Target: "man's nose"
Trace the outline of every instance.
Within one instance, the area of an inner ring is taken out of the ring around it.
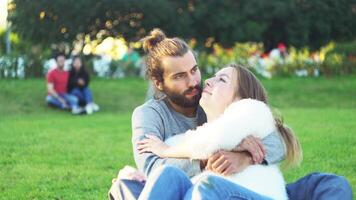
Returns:
[[[193,87],[199,84],[199,83],[198,79],[194,76],[193,75],[189,75],[189,87]]]

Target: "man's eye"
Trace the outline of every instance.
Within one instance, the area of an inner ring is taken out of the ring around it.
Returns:
[[[199,69],[196,67],[192,69],[193,74],[194,73]]]
[[[173,78],[178,79],[183,78],[185,76],[183,75],[177,75]]]
[[[221,81],[225,83],[227,82],[222,78],[219,78],[219,81]]]

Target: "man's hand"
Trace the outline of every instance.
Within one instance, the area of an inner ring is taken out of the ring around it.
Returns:
[[[58,99],[61,103],[64,109],[65,108],[69,108],[68,104],[66,103],[68,102],[64,101],[66,100],[60,97],[58,97]]]
[[[208,160],[206,167],[206,169],[225,176],[240,172],[246,168],[248,166],[253,164],[252,159],[248,152],[237,152],[219,151],[211,156]]]
[[[124,168],[119,171],[117,178],[114,178],[112,181],[113,184],[117,179],[122,179],[135,180],[141,182],[145,181],[146,179],[145,175],[144,174],[140,172],[136,169],[130,166],[125,166]]]
[[[262,142],[261,139],[257,138],[254,137],[250,135],[251,136],[246,137],[233,151],[241,152],[246,151],[250,153],[252,157],[254,164],[261,164],[266,154],[266,152]]]
[[[201,170],[205,169],[207,165],[208,159],[204,159],[206,160],[200,160],[200,168]]]

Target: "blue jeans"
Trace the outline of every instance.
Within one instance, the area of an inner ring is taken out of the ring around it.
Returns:
[[[297,200],[301,199],[310,200],[322,200],[326,199],[331,200],[337,200],[341,199],[346,200],[352,200],[352,189],[348,181],[343,177],[332,174],[322,173],[312,173],[300,179],[293,183],[287,185],[287,191],[288,195],[291,200]]]
[[[75,88],[70,91],[70,95],[71,94],[77,97],[79,101],[79,102],[83,102],[85,105],[89,103],[93,102],[93,99],[91,91],[88,87],[86,87],[81,89],[79,88]]]
[[[211,175],[203,177],[195,184],[193,185],[187,175],[183,171],[178,168],[170,166],[165,166],[154,171],[150,176],[139,198],[143,200],[147,199],[150,200],[158,199],[165,200],[188,200],[192,199],[197,200],[212,200],[229,199],[233,200],[237,199],[246,200],[250,199],[263,200],[270,200],[272,199],[256,193],[232,182],[220,177]]]
[[[78,108],[78,98],[75,96],[70,94],[64,93],[66,94],[60,94],[59,96],[63,98],[70,107],[71,109],[76,108]],[[46,103],[53,106],[61,109],[65,109],[64,105],[56,98],[50,95],[47,95],[46,99]]]
[[[178,168],[169,166],[165,166],[152,172],[152,173],[141,193],[139,199],[170,199],[174,200],[183,199],[236,199],[240,200],[257,199],[269,199],[267,198],[227,180],[216,176],[208,176],[203,178],[194,185],[191,182],[184,172]],[[350,185],[344,177],[338,176],[332,174],[318,173],[312,173],[302,178],[297,181],[286,186],[287,192],[290,200],[319,200],[328,199],[332,200],[337,199],[348,200],[352,200],[352,190]],[[121,192],[119,199],[126,199],[124,193]],[[141,191],[135,191],[137,195]],[[137,182],[137,184],[143,184],[138,182]]]

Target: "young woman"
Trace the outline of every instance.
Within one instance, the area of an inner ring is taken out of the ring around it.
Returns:
[[[215,152],[221,150],[226,150],[231,151],[246,137],[252,133],[256,137],[263,138],[273,132],[278,131],[283,139],[286,146],[286,162],[289,164],[297,164],[301,158],[301,151],[299,143],[291,130],[285,126],[278,118],[274,118],[267,101],[267,95],[262,85],[254,75],[246,69],[240,66],[232,64],[222,69],[213,77],[207,80],[202,96],[200,100],[200,104],[207,115],[208,122],[195,130],[188,131],[184,134],[177,135],[169,139],[165,143],[155,136],[147,135],[147,139],[141,140],[138,146],[139,153],[151,152],[161,157],[187,158],[196,159],[206,159]],[[272,199],[287,199],[284,180],[282,175],[279,170],[277,165],[251,165],[241,172],[225,178],[252,191]]]
[[[72,60],[72,63],[69,77],[68,86],[68,90],[70,94],[77,96],[78,99],[80,104],[85,105],[85,110],[87,114],[91,114],[94,112],[99,110],[99,106],[93,102],[93,99],[91,91],[89,88],[89,84],[90,80],[89,74],[83,65],[82,62],[81,58],[78,56],[74,56]]]

